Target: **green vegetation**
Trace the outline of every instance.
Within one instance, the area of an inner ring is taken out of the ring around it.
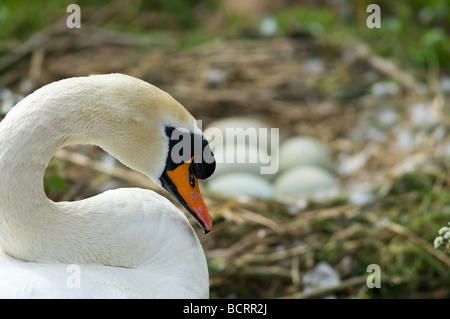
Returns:
[[[450,3],[444,0],[375,1],[381,8],[381,29],[370,29],[366,27],[366,20],[369,14],[365,10],[372,1],[365,1],[351,1],[346,4],[315,5],[279,8],[273,15],[279,25],[278,36],[282,36],[297,29],[306,30],[318,36],[339,41],[352,37],[363,38],[377,53],[410,65],[435,69],[450,67]],[[134,33],[151,31],[151,29],[188,31],[194,33],[185,35],[192,38],[185,41],[190,46],[215,36],[248,37],[248,29],[257,29],[261,19],[249,19],[245,16],[231,12],[225,12],[226,19],[221,27],[211,31],[204,23],[205,17],[216,14],[220,9],[219,0],[188,1],[176,0],[164,1],[160,0],[146,1],[133,1],[133,5],[126,3],[121,5],[122,9],[120,15],[114,14],[98,22],[102,25]],[[34,1],[20,0],[5,0],[0,3],[0,41],[24,40],[53,22],[66,16],[66,8],[70,1],[66,2],[55,0]],[[98,8],[108,8],[121,3],[103,0],[87,1],[77,1],[83,11],[83,20]],[[148,15],[157,12],[159,18],[156,26],[148,20]]]

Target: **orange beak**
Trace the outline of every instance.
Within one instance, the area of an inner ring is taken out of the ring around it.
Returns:
[[[164,188],[185,207],[188,212],[195,218],[202,228],[204,234],[208,233],[212,227],[212,221],[202,197],[199,189],[197,177],[194,174],[191,167],[192,157],[190,162],[188,162],[181,164],[171,171],[166,171],[166,177],[161,179]]]

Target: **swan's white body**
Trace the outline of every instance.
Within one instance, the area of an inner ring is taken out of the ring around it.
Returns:
[[[152,191],[139,189],[124,189],[112,190],[91,198],[75,202],[52,202],[45,195],[42,184],[44,172],[54,152],[65,145],[73,143],[96,143],[129,166],[145,174],[157,183],[163,169],[168,150],[167,142],[164,138],[162,124],[186,127],[192,131],[199,131],[192,116],[177,102],[160,90],[140,80],[118,74],[69,79],[53,83],[36,91],[14,107],[0,124],[0,246],[4,252],[0,254],[0,298],[47,298],[124,298],[207,298],[209,294],[208,271],[205,257],[198,239],[185,215],[168,200]]]

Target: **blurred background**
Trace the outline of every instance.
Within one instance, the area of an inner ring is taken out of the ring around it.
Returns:
[[[380,9],[380,28],[369,28],[367,22],[375,21],[367,7],[375,1],[326,0],[320,1],[270,0],[240,0],[70,1],[48,0],[38,1],[2,0],[0,7],[0,120],[22,98],[43,85],[62,78],[100,73],[121,72],[146,80],[171,94],[202,122],[203,127],[279,128],[279,138],[268,155],[279,158],[278,173],[264,176],[258,173],[262,163],[221,164],[211,180],[201,186],[214,223],[212,233],[203,236],[190,217],[202,243],[208,260],[212,298],[450,298],[450,224],[450,37],[450,3],[445,0],[376,1]],[[45,176],[46,193],[53,200],[79,200],[112,188],[132,186],[147,187],[168,196],[141,175],[128,169],[95,146],[77,145],[60,150],[51,161]],[[71,2],[80,5],[80,28],[68,28],[67,22],[73,12],[65,12]],[[233,144],[240,151],[257,152],[259,145],[248,140],[244,145]],[[379,273],[368,266],[379,265]],[[226,144],[216,154],[225,152]]]

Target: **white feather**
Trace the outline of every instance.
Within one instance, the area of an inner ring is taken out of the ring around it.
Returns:
[[[45,196],[42,185],[45,168],[56,150],[69,143],[94,143],[103,147],[127,165],[140,171],[158,183],[168,151],[167,140],[163,130],[164,125],[182,125],[194,131],[192,116],[177,102],[165,93],[145,82],[125,75],[114,74],[64,80],[47,85],[21,101],[0,124],[0,246],[4,252],[0,254],[0,298],[207,298],[209,294],[208,270],[204,253],[200,243],[185,215],[168,200],[152,191],[134,188],[111,190],[94,197],[79,201],[54,203]]]

